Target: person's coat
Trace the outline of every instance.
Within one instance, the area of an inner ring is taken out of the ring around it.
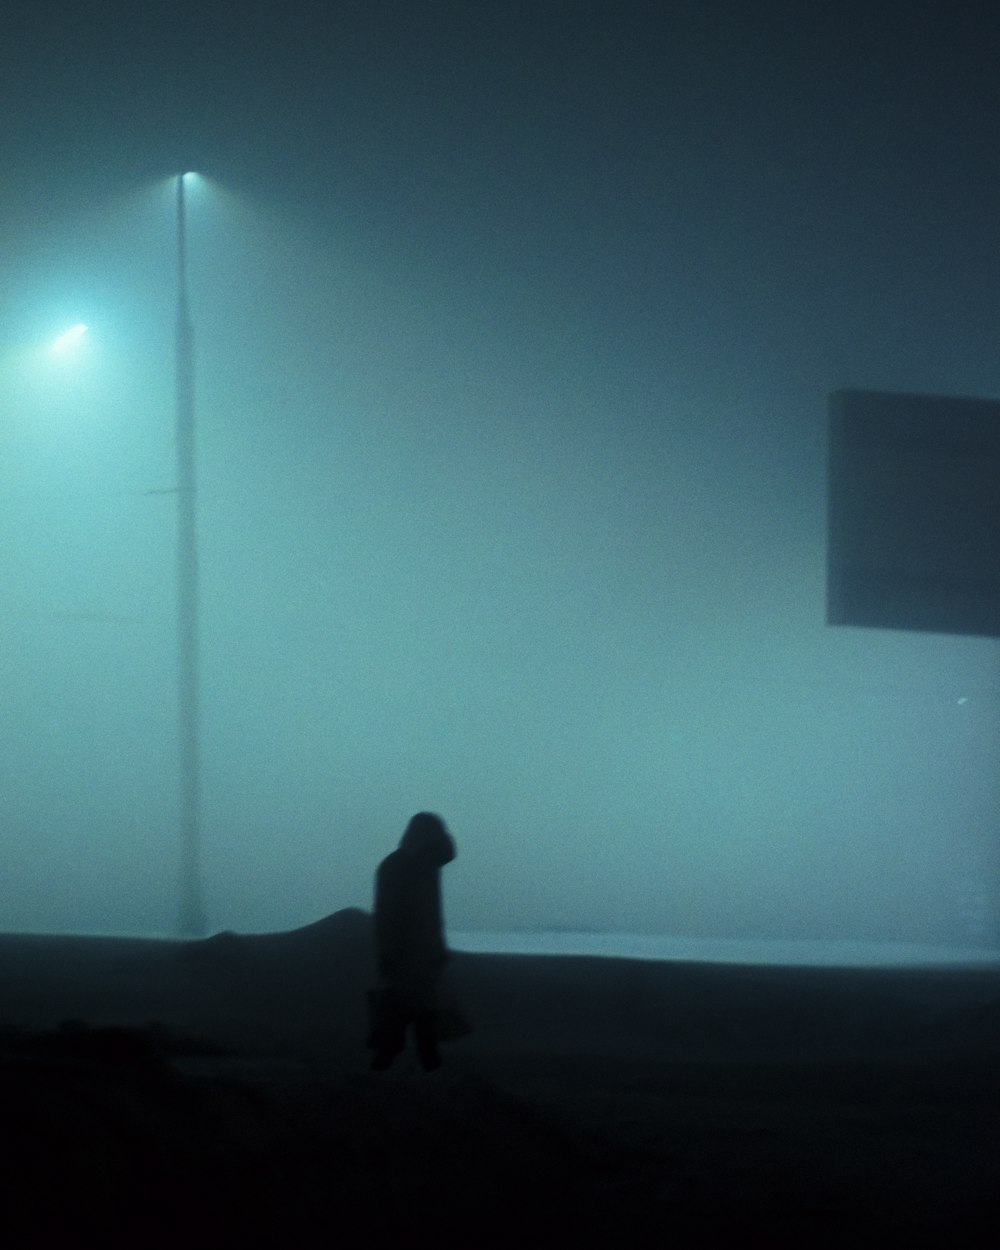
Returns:
[[[421,813],[410,821],[397,849],[384,859],[377,870],[375,885],[375,942],[378,973],[384,984],[389,985],[412,1010],[426,1010],[433,1006],[435,988],[447,955],[440,892],[440,868],[455,858],[455,846],[442,821],[429,813]]]

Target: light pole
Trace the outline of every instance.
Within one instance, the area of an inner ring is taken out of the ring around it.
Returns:
[[[188,304],[186,261],[184,174],[177,176],[177,299],[175,352],[177,492],[177,570],[178,714],[180,780],[180,887],[179,930],[183,936],[202,936],[207,931],[200,872],[200,763],[199,740],[198,586],[194,425],[194,339]]]

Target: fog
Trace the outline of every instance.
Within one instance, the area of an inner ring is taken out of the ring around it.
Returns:
[[[840,385],[989,395],[997,379],[988,330],[939,332],[957,295],[923,271],[919,233],[870,265],[822,250],[821,181],[805,210],[766,242],[754,232],[771,212],[745,167],[742,217],[733,225],[700,182],[685,189],[686,214],[654,227],[643,195],[616,210],[614,162],[599,159],[601,214],[591,217],[559,168],[489,198],[503,171],[483,158],[471,181],[416,182],[398,202],[352,185],[317,202],[230,158],[218,158],[188,196],[191,311],[196,335],[202,676],[203,878],[210,929],[264,930],[300,926],[343,906],[370,907],[372,872],[417,809],[441,812],[460,848],[444,879],[447,921],[457,930],[550,930],[971,944],[995,939],[1000,708],[995,640],[825,626],[826,397]],[[0,694],[6,734],[0,789],[5,865],[0,930],[166,933],[176,928],[179,872],[174,611],[173,200],[168,182],[132,187],[118,183],[60,198],[8,259],[2,381]],[[76,321],[90,327],[76,349],[53,358],[47,344]]]

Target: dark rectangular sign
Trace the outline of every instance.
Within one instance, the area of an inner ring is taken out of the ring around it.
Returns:
[[[827,622],[834,624],[1000,637],[1000,403],[988,400],[845,390],[832,394],[829,412]]]

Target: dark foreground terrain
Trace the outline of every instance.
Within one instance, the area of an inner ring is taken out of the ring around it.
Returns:
[[[656,963],[608,959],[455,954],[449,976],[475,1030],[448,1049],[443,1070],[426,1076],[406,1056],[389,1075],[369,1074],[363,1045],[365,991],[370,979],[369,916],[350,910],[291,933],[190,943],[97,938],[0,936],[0,1076],[3,1111],[1,1235],[6,1245],[273,1247],[324,1245],[475,1247],[684,1246],[995,1246],[1000,1238],[1000,969],[840,970]]]

